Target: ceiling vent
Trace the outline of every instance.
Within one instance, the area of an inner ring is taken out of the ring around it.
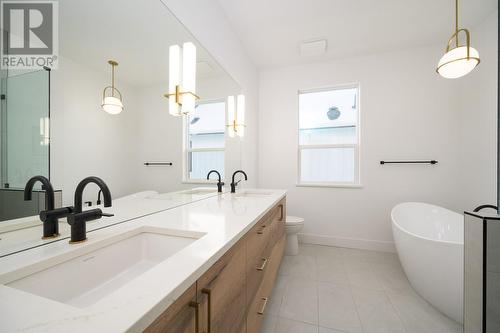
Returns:
[[[317,56],[325,54],[327,47],[327,40],[325,39],[317,39],[315,40],[311,40],[302,42],[300,45],[300,55],[303,56]]]

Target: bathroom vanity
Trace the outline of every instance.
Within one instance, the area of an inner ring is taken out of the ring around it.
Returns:
[[[96,331],[117,332],[258,332],[263,318],[283,254],[285,243],[284,222],[286,214],[286,201],[285,190],[243,190],[236,193],[225,193],[90,232],[87,241],[80,244],[71,244],[64,240],[0,258],[0,330],[11,332],[21,331],[82,332]]]
[[[284,225],[285,198],[275,205],[234,245],[206,272],[172,305],[163,313],[145,331],[147,332],[258,332],[283,254],[285,242]]]

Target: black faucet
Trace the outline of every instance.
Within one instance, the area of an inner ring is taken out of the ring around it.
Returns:
[[[225,183],[221,181],[221,177],[220,173],[216,170],[211,170],[207,175],[207,180],[209,180],[210,176],[212,173],[216,173],[218,176],[218,181],[217,186],[219,194],[220,193],[222,193],[222,188],[224,184]]]
[[[82,212],[82,198],[85,187],[90,183],[95,183],[102,190],[104,201],[104,207],[112,207],[112,201],[111,194],[108,187],[103,180],[97,177],[87,177],[80,182],[77,186],[74,197],[74,212],[68,216],[68,222],[71,227],[71,238],[70,243],[78,243],[86,240],[86,222],[98,219],[104,216],[107,217],[113,216],[113,214],[109,214],[103,213],[101,209],[95,209],[87,210]]]
[[[98,196],[97,200],[96,205],[100,205],[101,203],[101,197],[102,191],[100,188],[98,192]]]
[[[45,209],[39,213],[40,219],[43,223],[43,235],[42,239],[53,238],[59,236],[59,224],[58,219],[68,216],[72,211],[72,207],[66,207],[54,209],[55,201],[53,188],[50,182],[46,177],[39,175],[40,176],[35,176],[29,179],[25,186],[24,193],[24,200],[28,201],[32,200],[32,191],[34,184],[38,181],[42,183],[42,188],[45,192]]]
[[[236,188],[238,184],[241,180],[240,180],[237,182],[235,182],[235,175],[239,173],[242,173],[244,175],[245,181],[248,180],[247,175],[243,170],[238,170],[234,172],[232,176],[232,183],[230,184],[231,188],[231,193],[235,193],[236,189]]]

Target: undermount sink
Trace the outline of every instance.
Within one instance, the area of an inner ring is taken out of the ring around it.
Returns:
[[[273,193],[268,191],[254,190],[244,190],[235,194],[236,197],[264,197],[269,196]]]
[[[18,289],[63,303],[82,308],[93,304],[183,249],[201,237],[203,233],[189,233],[161,228],[143,227],[135,230],[113,241],[97,249],[92,248],[89,252],[12,282],[8,283],[7,286]]]

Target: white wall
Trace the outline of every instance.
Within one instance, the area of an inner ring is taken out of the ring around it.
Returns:
[[[242,91],[246,96],[247,111],[246,118],[247,127],[245,136],[242,142],[242,168],[247,172],[249,179],[243,186],[251,187],[256,185],[258,176],[257,169],[257,131],[258,123],[257,119],[258,109],[258,74],[256,68],[249,58],[235,33],[224,12],[217,0],[162,0],[176,17],[196,38],[200,43],[227,72],[231,74],[237,83],[242,87]]]
[[[497,144],[496,140],[497,130],[497,89],[498,45],[497,14],[493,13],[480,25],[471,31],[472,44],[480,53],[481,63],[475,70],[468,75],[460,79],[461,139],[461,167],[462,194],[460,206],[463,210],[470,210],[482,204],[496,204],[496,190]]]
[[[98,72],[78,64],[67,58],[60,57],[58,69],[51,72],[51,145],[50,149],[51,161],[51,180],[55,188],[63,190],[63,205],[72,205],[74,192],[79,181],[88,176],[99,176],[107,183],[114,197],[118,197],[132,192],[136,187],[136,179],[134,175],[137,169],[137,145],[133,134],[139,109],[133,96],[133,89],[118,80],[116,84],[124,96],[124,111],[118,115],[110,115],[102,111],[100,106],[102,97],[102,89],[110,82],[110,75],[104,72]],[[84,195],[85,200],[91,200],[95,202],[97,198],[97,187],[90,184]]]
[[[459,178],[459,128],[460,122],[458,82],[441,79],[434,70],[442,51],[442,46],[437,46],[301,66],[268,70],[260,73],[259,140],[259,187],[286,188],[288,192],[288,214],[303,216],[306,220],[303,240],[316,243],[385,250],[393,250],[390,216],[390,210],[397,203],[407,201],[424,201],[461,211],[458,204]],[[326,87],[356,82],[360,84],[361,144],[361,176],[362,188],[330,188],[296,187],[297,172],[298,106],[297,90]],[[440,162],[437,166],[422,165],[380,165],[379,161],[393,159],[436,159]]]

